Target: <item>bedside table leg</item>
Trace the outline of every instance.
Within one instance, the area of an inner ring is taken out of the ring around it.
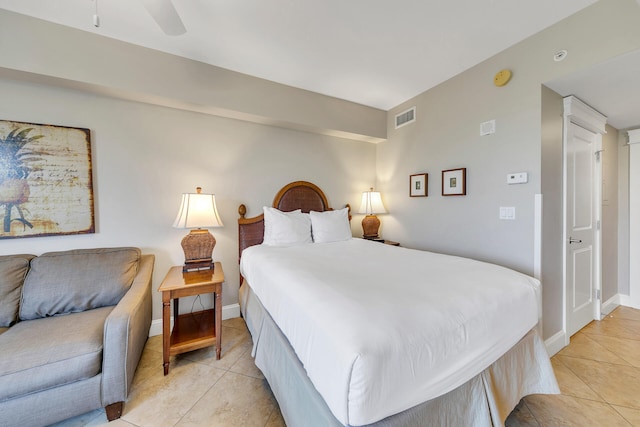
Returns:
[[[168,294],[165,296],[163,292],[163,360],[164,374],[165,376],[169,373],[170,350],[170,299]]]
[[[216,359],[220,361],[221,353],[221,336],[222,314],[222,293],[220,288],[220,292],[216,292],[215,297],[215,323],[216,345]]]

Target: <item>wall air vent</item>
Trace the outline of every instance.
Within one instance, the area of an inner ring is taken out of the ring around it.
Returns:
[[[488,120],[490,121],[482,122],[480,125],[480,136],[484,136],[494,134],[496,131],[496,124],[495,120]]]
[[[403,126],[407,125],[416,121],[416,108],[415,106],[411,108],[400,113],[395,116],[395,128],[397,129]]]

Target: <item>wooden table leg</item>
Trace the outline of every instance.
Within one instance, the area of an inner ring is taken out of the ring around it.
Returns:
[[[222,313],[222,294],[221,290],[215,293],[215,324],[216,346],[216,359],[220,361],[221,353],[221,335]]]
[[[163,360],[164,374],[165,376],[169,373],[170,351],[170,332],[171,334],[170,325],[170,294],[164,291],[162,296],[163,302]]]

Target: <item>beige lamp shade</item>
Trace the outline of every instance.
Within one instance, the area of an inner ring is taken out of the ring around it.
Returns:
[[[201,187],[197,187],[197,193],[183,193],[182,198],[181,205],[173,225],[176,228],[203,228],[222,227],[223,225],[218,213],[214,194],[201,194]]]
[[[382,202],[380,192],[374,191],[371,187],[370,191],[366,191],[362,193],[362,197],[360,209],[358,213],[368,215],[383,214],[387,212]]]
[[[213,268],[212,253],[216,243],[215,239],[206,228],[218,227],[222,227],[223,224],[218,214],[214,194],[205,194],[201,193],[201,187],[197,187],[197,193],[183,193],[182,198],[181,205],[173,225],[176,228],[188,228],[192,229],[190,233],[183,238],[181,243],[185,256],[185,263],[182,271],[209,269]]]
[[[374,189],[370,187],[370,191],[366,191],[362,193],[361,205],[358,213],[364,214],[366,215],[362,221],[363,233],[363,237],[366,239],[379,239],[378,233],[380,222],[376,214],[383,214],[387,212],[382,202],[380,193],[372,190]]]

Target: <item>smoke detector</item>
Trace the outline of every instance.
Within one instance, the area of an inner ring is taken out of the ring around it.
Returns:
[[[568,54],[568,51],[566,50],[561,50],[557,52],[556,52],[553,57],[555,62],[559,62],[565,59]]]

